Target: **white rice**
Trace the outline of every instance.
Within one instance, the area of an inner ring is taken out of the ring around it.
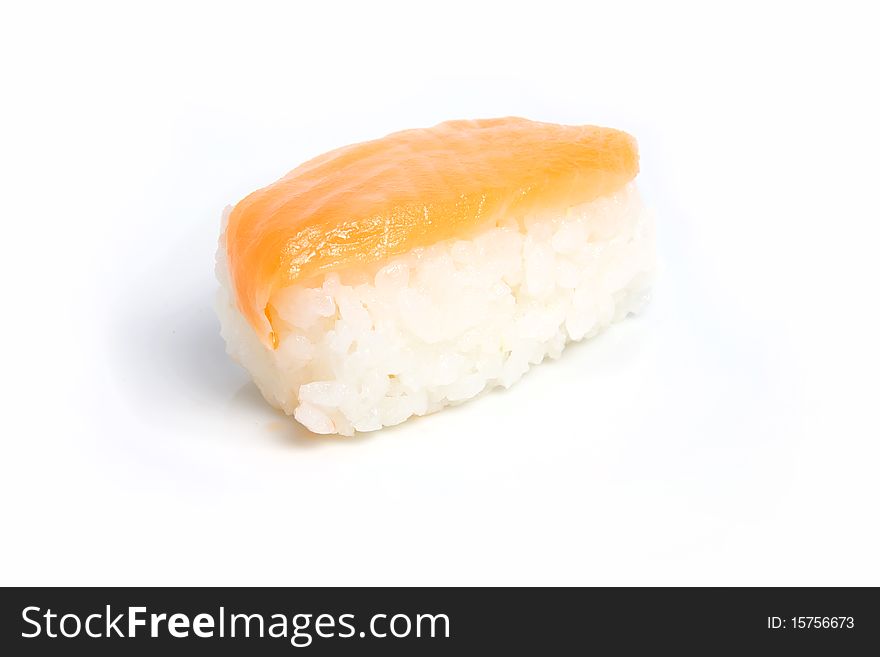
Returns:
[[[468,239],[449,240],[372,265],[352,267],[286,288],[271,300],[279,342],[278,350],[266,349],[236,307],[229,285],[223,239],[217,254],[217,276],[222,286],[216,307],[229,354],[249,371],[267,401],[295,418],[314,433],[351,435],[356,431],[372,431],[464,401],[497,386],[509,387],[546,356],[557,359],[568,342],[589,338],[645,303],[654,262],[653,221],[632,183],[619,192],[570,209],[564,215],[508,217]]]

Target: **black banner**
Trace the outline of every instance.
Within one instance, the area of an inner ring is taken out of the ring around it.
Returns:
[[[635,651],[666,654],[715,654],[733,649],[835,654],[860,654],[880,648],[880,601],[876,589],[810,588],[777,589],[662,588],[594,589],[505,588],[501,589],[347,588],[334,589],[292,588],[213,588],[191,589],[145,588],[15,588],[2,590],[0,655],[67,654],[73,649],[91,655],[150,654],[175,655],[212,654],[373,654],[427,655],[482,651],[492,654],[576,654],[601,648],[604,653],[629,654]]]

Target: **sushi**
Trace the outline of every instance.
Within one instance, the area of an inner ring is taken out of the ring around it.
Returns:
[[[351,435],[392,425],[473,398],[487,389],[515,384],[532,365],[560,356],[567,343],[588,338],[642,306],[647,297],[654,261],[653,221],[634,187],[639,164],[636,141],[624,131],[592,126],[569,126],[512,118],[448,121],[430,128],[407,130],[335,150],[304,163],[279,180],[247,196],[226,212],[216,260],[221,290],[216,304],[228,353],[249,371],[266,400],[316,433]]]

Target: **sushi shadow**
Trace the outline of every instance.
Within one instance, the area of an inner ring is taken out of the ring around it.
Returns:
[[[168,411],[191,409],[195,405],[211,404],[227,398],[240,387],[245,377],[242,370],[229,361],[213,310],[200,296],[187,303],[181,302],[170,303],[165,298],[152,303],[142,297],[139,307],[125,309],[112,327],[112,342],[115,355],[116,374],[120,382],[130,389],[137,400],[149,400],[159,408]]]
[[[248,382],[239,388],[231,401],[236,411],[258,416],[265,432],[275,444],[294,449],[313,450],[320,448],[344,447],[364,445],[369,442],[398,436],[433,420],[436,413],[410,417],[406,422],[393,426],[383,427],[380,431],[356,432],[351,436],[344,436],[336,434],[318,434],[310,431],[293,418],[268,404],[254,383]],[[465,405],[457,405],[444,408],[445,415],[461,411]]]
[[[238,389],[229,404],[238,412],[245,412],[250,415],[257,416],[266,433],[274,443],[289,448],[312,450],[323,447],[360,444],[375,436],[375,432],[357,433],[353,436],[325,435],[311,432],[293,418],[270,406],[266,401],[254,383],[248,381]]]

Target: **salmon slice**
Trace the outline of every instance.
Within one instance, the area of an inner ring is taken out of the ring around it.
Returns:
[[[465,237],[506,216],[521,216],[537,211],[570,207],[619,190],[639,172],[636,141],[624,131],[592,126],[567,126],[512,118],[448,121],[431,128],[401,131],[376,140],[346,146],[306,162],[276,182],[247,196],[235,206],[229,217],[226,235],[228,266],[238,307],[267,348],[278,347],[269,305],[275,291],[315,275],[356,264],[375,262],[453,237]]]

